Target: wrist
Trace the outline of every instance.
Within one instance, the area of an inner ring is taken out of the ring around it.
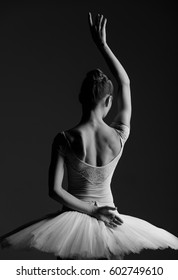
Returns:
[[[107,43],[105,42],[101,42],[98,44],[98,48],[101,50],[103,50],[108,47]]]
[[[98,210],[98,206],[95,204],[93,203],[95,202],[89,202],[88,205],[86,214],[91,215],[89,216],[94,216],[94,213],[95,215],[97,208]]]
[[[96,211],[97,213],[98,207],[99,206],[93,205],[91,210],[91,214],[89,215],[94,216],[95,216]]]

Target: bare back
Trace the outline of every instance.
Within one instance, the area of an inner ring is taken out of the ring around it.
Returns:
[[[66,130],[66,135],[69,142],[72,150],[75,155],[81,160],[91,165],[96,166],[102,166],[107,164],[113,160],[120,152],[121,146],[120,138],[116,130],[110,127],[103,122],[103,123],[95,128],[89,124],[79,125],[67,131]]]

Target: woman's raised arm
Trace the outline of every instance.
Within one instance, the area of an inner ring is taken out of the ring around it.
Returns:
[[[89,18],[89,24],[91,32],[92,37],[94,42],[100,51],[104,58],[109,68],[116,80],[118,85],[117,97],[118,105],[118,112],[115,119],[114,118],[114,122],[124,124],[128,126],[130,126],[131,111],[131,104],[130,85],[130,81],[128,76],[125,70],[119,61],[113,53],[109,47],[106,41],[106,25],[107,19],[102,15],[98,14],[95,19],[95,22],[93,22],[91,13],[90,12],[88,16]]]

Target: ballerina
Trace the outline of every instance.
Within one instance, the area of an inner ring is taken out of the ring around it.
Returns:
[[[89,12],[89,24],[92,37],[94,42],[104,58],[117,83],[118,88],[116,97],[118,106],[118,112],[112,123],[108,125],[103,121],[111,108],[113,100],[113,85],[110,79],[99,69],[95,69],[87,73],[80,90],[79,99],[82,105],[82,118],[76,126],[66,131],[62,131],[55,137],[52,148],[51,164],[49,170],[49,195],[63,205],[62,211],[52,216],[48,216],[25,227],[1,238],[1,244],[4,248],[9,245],[15,248],[35,248],[42,251],[52,253],[61,259],[122,259],[126,253],[138,253],[143,249],[162,249],[167,248],[178,249],[178,238],[165,230],[157,227],[141,219],[119,213],[114,203],[110,185],[113,174],[122,153],[130,132],[131,106],[130,80],[125,70],[106,42],[106,17],[98,14],[94,23]],[[67,169],[68,179],[68,191],[62,187],[65,164]]]

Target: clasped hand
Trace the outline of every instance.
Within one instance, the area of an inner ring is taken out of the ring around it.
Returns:
[[[117,208],[116,207],[106,206],[102,206],[100,207],[95,205],[92,214],[92,216],[99,220],[103,221],[105,224],[107,226],[112,228],[117,227],[117,226],[122,224],[123,222],[123,221],[115,212]]]

